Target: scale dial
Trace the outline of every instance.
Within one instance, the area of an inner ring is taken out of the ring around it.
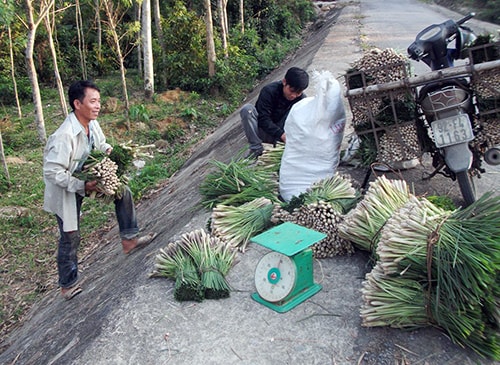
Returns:
[[[296,266],[294,262],[289,256],[273,251],[262,257],[255,270],[255,283],[256,289],[261,298],[269,302],[278,302],[286,298],[294,288],[296,279]]]

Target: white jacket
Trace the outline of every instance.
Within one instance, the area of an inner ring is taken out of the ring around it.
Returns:
[[[76,193],[85,196],[85,182],[72,176],[80,161],[87,158],[87,154],[89,150],[89,142],[84,129],[76,117],[74,113],[70,113],[63,123],[49,138],[44,151],[44,160],[43,173],[45,185],[44,202],[44,210],[55,214],[63,220],[63,229],[66,232],[78,230],[78,220],[76,206]],[[89,125],[90,132],[93,137],[93,148],[104,152],[111,147],[107,142],[99,124],[96,120],[92,120]]]

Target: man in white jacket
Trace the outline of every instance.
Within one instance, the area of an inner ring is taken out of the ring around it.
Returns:
[[[107,142],[100,126],[96,119],[100,110],[100,92],[98,87],[90,81],[77,81],[70,86],[68,94],[72,111],[57,130],[50,136],[44,151],[44,161],[43,172],[45,185],[44,204],[44,210],[55,214],[59,228],[60,236],[58,246],[57,261],[60,287],[62,296],[68,300],[83,291],[79,283],[77,252],[80,241],[79,221],[82,202],[86,194],[96,190],[97,181],[83,181],[72,175],[76,171],[80,171],[85,161],[94,148],[103,152],[110,153],[112,148]],[[122,197],[115,200],[115,209],[124,253],[128,254],[152,241],[154,234],[138,238],[139,229],[137,223],[134,204],[131,192],[127,187]]]

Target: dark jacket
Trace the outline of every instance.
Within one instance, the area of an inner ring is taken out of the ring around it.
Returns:
[[[264,86],[260,93],[255,106],[258,113],[258,127],[277,141],[279,141],[281,136],[284,132],[284,126],[286,118],[293,104],[304,98],[304,94],[291,101],[286,99],[283,94],[283,86],[282,81],[277,81]]]

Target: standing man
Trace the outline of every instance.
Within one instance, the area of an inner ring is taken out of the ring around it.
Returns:
[[[295,103],[304,98],[303,91],[309,86],[309,77],[306,71],[297,67],[291,67],[287,72],[283,80],[274,82],[264,86],[260,93],[255,106],[248,104],[244,105],[240,112],[241,119],[244,131],[249,144],[249,152],[248,157],[256,158],[262,154],[263,150],[262,142],[274,144],[279,141],[286,143],[286,136],[284,130],[285,121],[291,108]]]
[[[85,194],[96,190],[97,181],[83,181],[73,176],[74,171],[80,171],[85,161],[94,148],[109,154],[113,148],[107,142],[97,119],[100,109],[100,90],[95,84],[89,81],[77,81],[70,86],[68,94],[72,111],[57,130],[50,136],[44,151],[44,159],[43,172],[45,185],[44,204],[44,210],[56,215],[60,236],[58,245],[57,262],[60,288],[62,296],[68,300],[83,291],[79,283],[77,251],[80,243],[80,226],[79,221],[82,202]],[[130,191],[127,186],[122,198],[114,200],[115,210],[119,226],[123,252],[128,254],[147,245],[155,238],[156,234],[151,234],[138,238],[139,229],[137,225],[134,202]]]

